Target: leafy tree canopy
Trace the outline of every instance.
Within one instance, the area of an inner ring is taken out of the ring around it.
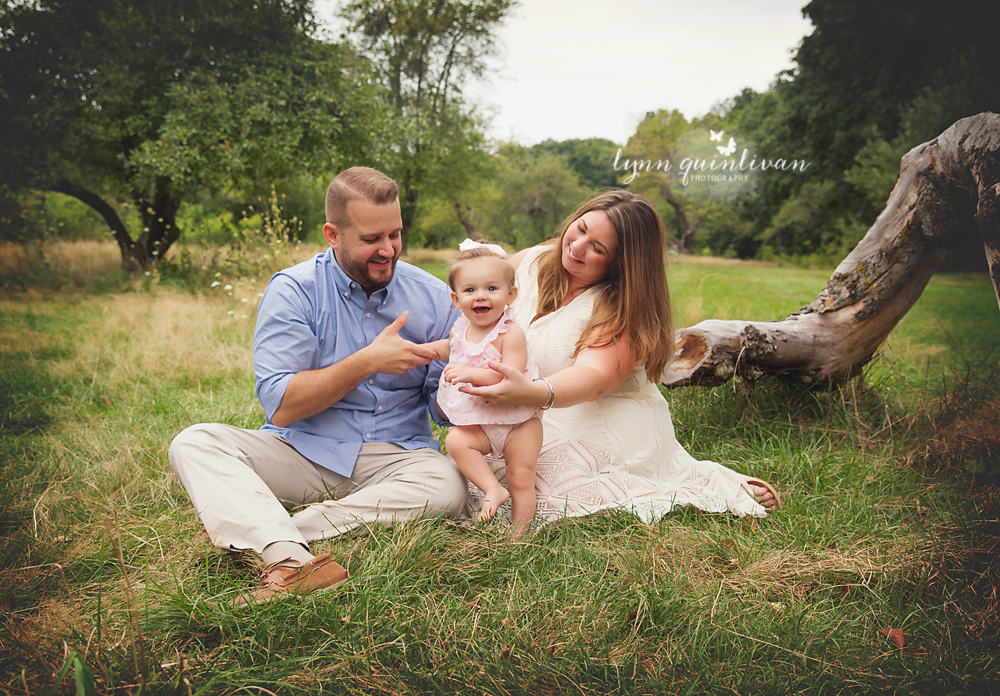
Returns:
[[[761,94],[747,89],[722,106],[720,114],[730,127],[745,133],[765,156],[808,160],[810,168],[803,172],[771,172],[759,179],[754,195],[740,204],[741,216],[752,225],[752,237],[788,254],[826,253],[835,258],[858,241],[881,210],[895,182],[901,156],[912,147],[931,139],[957,120],[984,111],[1000,111],[1000,76],[992,69],[1000,55],[987,3],[976,0],[944,3],[939,0],[813,0],[802,10],[815,26],[797,50],[794,69],[780,75],[771,89]]]
[[[613,168],[614,158],[619,146],[610,140],[602,138],[591,138],[587,139],[573,139],[561,141],[546,140],[532,147],[533,152],[561,155],[565,157],[568,164],[575,171],[583,185],[596,189],[614,187],[618,185],[618,177]]]
[[[300,170],[329,171],[371,149],[370,136],[383,113],[368,75],[348,50],[316,40],[310,0],[222,0],[206,3],[195,0],[39,0],[0,5],[0,116],[5,157],[0,179],[12,188],[47,188],[73,195],[98,210],[113,229],[125,260],[144,266],[164,252],[179,236],[175,216],[180,200],[199,191],[253,185]],[[108,199],[133,203],[141,213],[144,228],[134,241]]]
[[[1000,109],[1000,77],[993,68],[1000,60],[1000,44],[996,40],[996,22],[987,18],[996,12],[986,10],[992,5],[978,0],[961,0],[946,3],[934,0],[813,0],[802,10],[815,26],[813,33],[803,39],[795,59],[794,79],[784,84],[790,108],[786,118],[790,134],[795,143],[809,143],[814,151],[818,171],[837,174],[849,167],[857,152],[871,136],[872,129],[889,141],[899,134],[904,110],[923,89],[958,82],[974,85],[968,103],[954,105],[958,108],[941,127],[970,114],[965,109],[994,110]]]
[[[476,151],[486,152],[478,115],[463,99],[462,90],[467,81],[484,76],[486,58],[498,52],[495,33],[514,5],[514,0],[355,0],[344,5],[339,14],[349,22],[351,35],[360,53],[370,59],[387,91],[383,94],[402,127],[384,134],[391,143],[392,156],[386,163],[386,170],[400,183],[404,249],[416,217],[420,200],[426,191],[452,198],[456,212],[468,208],[459,191],[446,192],[447,179],[439,175],[470,169],[466,157],[477,158]]]

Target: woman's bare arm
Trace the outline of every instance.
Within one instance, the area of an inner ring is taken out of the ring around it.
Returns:
[[[616,388],[634,372],[632,343],[629,337],[624,334],[617,343],[606,346],[587,348],[581,351],[573,365],[549,377],[555,396],[553,407],[567,407],[601,398]],[[501,407],[528,405],[542,406],[549,402],[548,387],[540,381],[532,381],[506,364],[500,363],[490,366],[506,378],[496,385],[481,387],[461,387],[460,391],[484,397]]]

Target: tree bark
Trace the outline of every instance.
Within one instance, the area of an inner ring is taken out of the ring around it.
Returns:
[[[454,208],[457,218],[460,223],[465,228],[467,237],[472,238],[476,236],[477,232],[472,222],[475,213],[474,209],[469,206],[464,206],[460,203],[454,202]]]
[[[997,298],[1000,305],[1000,115],[985,113],[958,121],[937,138],[910,151],[903,158],[897,183],[882,213],[855,249],[841,262],[825,288],[813,302],[778,322],[708,321],[676,332],[676,351],[660,380],[666,386],[717,386],[735,375],[752,378],[764,375],[781,376],[796,382],[837,384],[857,374],[918,297],[949,249],[969,235],[982,236]]]
[[[122,267],[128,271],[145,265],[136,257],[136,245],[115,209],[110,205],[99,195],[81,187],[75,186],[65,179],[60,179],[53,184],[52,189],[57,192],[76,198],[93,209],[101,215],[109,226],[118,244],[122,258]]]
[[[691,242],[696,231],[700,223],[700,218],[694,215],[688,215],[683,204],[674,196],[670,187],[665,183],[660,186],[660,194],[674,210],[676,216],[683,230],[682,236],[679,240],[675,240],[674,247],[679,254],[687,255],[691,253]]]
[[[142,199],[138,201],[141,211],[144,228],[136,243],[137,255],[141,254],[141,266],[145,268],[163,258],[169,248],[178,238],[180,233],[176,224],[176,215],[180,202],[170,192],[170,180],[165,177],[158,177],[156,187],[152,200]]]
[[[156,190],[152,199],[139,199],[137,203],[144,223],[144,230],[134,241],[115,209],[96,193],[74,185],[64,178],[53,183],[52,190],[74,197],[98,212],[105,220],[111,229],[122,255],[122,268],[126,270],[145,269],[163,257],[171,245],[178,239],[180,232],[176,224],[176,215],[180,202],[170,192],[170,180],[162,176],[157,182]]]

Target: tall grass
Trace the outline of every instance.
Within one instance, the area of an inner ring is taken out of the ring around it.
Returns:
[[[768,382],[668,392],[679,438],[697,457],[713,459],[779,484],[787,508],[757,523],[682,510],[651,526],[626,515],[602,515],[553,523],[518,543],[497,526],[470,527],[441,520],[365,529],[313,546],[349,567],[352,578],[329,593],[240,613],[214,601],[256,581],[258,560],[214,550],[165,458],[174,434],[193,422],[224,422],[253,429],[264,420],[253,393],[250,347],[255,301],[264,281],[207,283],[208,275],[193,288],[179,281],[132,281],[123,291],[7,289],[0,297],[0,472],[3,507],[0,582],[0,690],[10,693],[451,693],[701,693],[878,692],[983,693],[997,690],[998,478],[1000,471],[1000,392],[996,384],[1000,317],[978,278],[937,276],[862,378],[837,391],[799,390]],[[830,274],[750,265],[678,266],[671,270],[678,325],[718,316],[776,319],[813,298]]]

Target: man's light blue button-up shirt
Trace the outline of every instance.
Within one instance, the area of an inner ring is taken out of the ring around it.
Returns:
[[[255,392],[269,419],[261,429],[282,437],[306,458],[343,476],[351,476],[362,443],[394,443],[408,449],[439,446],[431,433],[428,409],[436,422],[443,422],[434,404],[443,362],[433,362],[398,375],[374,373],[335,404],[321,413],[280,428],[269,421],[280,405],[289,382],[296,373],[330,366],[368,345],[405,310],[410,314],[399,336],[417,344],[447,338],[459,311],[453,307],[446,284],[417,267],[399,261],[389,285],[367,297],[362,287],[343,272],[331,251],[327,252],[276,274],[271,280],[259,306],[254,341]]]

